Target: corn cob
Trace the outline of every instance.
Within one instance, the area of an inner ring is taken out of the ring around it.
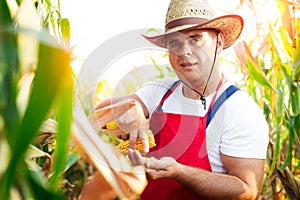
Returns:
[[[122,153],[126,153],[127,152],[129,148],[130,141],[129,139],[124,141],[123,141],[117,145],[117,147]],[[156,146],[155,141],[154,141],[152,136],[149,134],[152,134],[150,130],[147,130],[148,134],[149,146],[149,148],[151,148],[155,146]],[[143,152],[143,148],[141,139],[139,138],[138,137],[136,144],[136,149],[142,153]]]
[[[117,123],[116,120],[114,120],[106,124],[106,128],[109,129],[113,129],[117,127]]]
[[[117,146],[118,149],[122,151],[120,152],[126,153],[128,151],[129,147],[129,138],[128,140],[120,142]],[[152,136],[152,132],[149,130],[147,130],[149,143],[149,149],[157,145],[155,143]],[[117,123],[116,120],[114,120],[106,124],[106,128],[109,129],[113,129],[117,127]],[[140,138],[138,138],[137,141],[136,145],[136,149],[141,152],[143,152],[143,150],[142,143]]]

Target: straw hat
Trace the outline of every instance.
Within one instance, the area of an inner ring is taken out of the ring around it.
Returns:
[[[179,31],[198,28],[204,28],[202,29],[210,28],[217,29],[224,37],[224,45],[223,49],[225,49],[232,45],[237,39],[241,33],[244,23],[242,17],[238,15],[227,15],[216,17],[215,18],[213,10],[209,6],[207,0],[171,0],[167,13],[166,17],[165,26],[165,33],[163,34],[151,37],[143,35],[149,41],[158,46],[163,48],[167,48],[166,43],[166,35]]]

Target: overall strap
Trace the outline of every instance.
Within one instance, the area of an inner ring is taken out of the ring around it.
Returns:
[[[155,110],[160,112],[162,111],[161,109],[164,102],[172,93],[175,89],[180,83],[180,80],[176,80],[178,81],[175,81],[172,85],[166,92],[162,98],[159,104]]]
[[[238,90],[239,90],[239,88],[233,85],[232,85],[226,89],[220,96],[217,100],[212,106],[207,116],[206,126],[207,128],[211,120],[214,116],[223,103],[233,94]]]

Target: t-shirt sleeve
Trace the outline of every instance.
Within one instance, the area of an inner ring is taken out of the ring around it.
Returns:
[[[231,108],[227,109],[231,111],[227,113],[225,118],[224,127],[224,131],[222,135],[221,141],[221,145],[220,149],[223,154],[236,157],[266,159],[267,148],[269,139],[269,128],[261,109],[259,107],[252,99],[242,92],[240,90],[242,100],[234,97],[234,95],[227,100],[234,101],[230,104]]]
[[[157,81],[148,83],[144,85],[135,92],[135,93],[142,101],[145,105],[148,110],[149,114],[150,117],[158,105],[163,96],[170,87],[175,80],[171,79],[162,79]]]

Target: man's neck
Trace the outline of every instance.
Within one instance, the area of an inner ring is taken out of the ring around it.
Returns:
[[[183,85],[183,95],[188,98],[195,99],[200,99],[201,95],[198,93],[200,93],[204,95],[204,96],[208,96],[212,93],[216,91],[218,85],[222,77],[223,76],[219,73],[214,73],[216,74],[212,75],[207,85],[206,89],[205,89],[206,83],[207,80],[200,80],[196,82],[192,82],[184,84]],[[204,88],[205,90],[205,91],[204,94],[203,94]],[[188,84],[189,84],[189,86],[185,85]],[[197,92],[193,91],[196,90]]]

